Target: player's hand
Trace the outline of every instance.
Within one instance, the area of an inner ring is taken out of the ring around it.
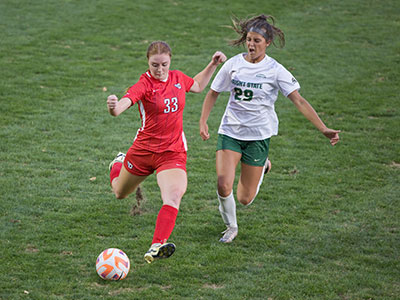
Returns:
[[[109,95],[107,99],[107,106],[110,111],[114,110],[116,108],[118,101],[118,99],[116,95]]]
[[[214,65],[218,65],[226,61],[227,58],[226,58],[225,54],[219,51],[215,52],[215,53],[212,58],[212,62]]]
[[[328,128],[322,133],[326,136],[326,137],[330,139],[330,142],[332,146],[333,146],[339,142],[339,136],[340,130],[335,130]]]
[[[208,126],[207,123],[200,122],[200,135],[203,140],[204,141],[208,140],[210,137],[208,130]]]

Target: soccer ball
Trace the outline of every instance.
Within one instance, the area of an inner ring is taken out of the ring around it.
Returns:
[[[130,269],[130,262],[128,257],[122,250],[115,248],[110,248],[103,251],[98,257],[96,263],[96,270],[98,274],[102,279],[109,280],[120,280],[124,279],[127,275]]]

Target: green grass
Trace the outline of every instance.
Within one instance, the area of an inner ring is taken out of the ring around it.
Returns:
[[[13,0],[0,2],[0,198],[0,266],[0,299],[324,299],[398,299],[400,292],[399,238],[400,158],[399,76],[400,64],[400,4],[395,0],[299,1],[144,1]],[[115,200],[109,187],[108,164],[118,151],[127,151],[140,123],[136,107],[116,119],[108,115],[105,102],[108,94],[114,93],[120,96],[146,69],[145,51],[150,41],[161,39],[169,42],[173,49],[172,67],[193,76],[207,64],[214,51],[222,50],[230,57],[243,50],[229,47],[226,42],[236,36],[223,25],[229,25],[232,12],[239,17],[261,13],[273,14],[286,34],[286,47],[282,50],[271,48],[268,53],[292,71],[302,86],[301,92],[312,104],[329,127],[342,130],[340,143],[334,147],[302,116],[288,100],[280,96],[276,107],[280,120],[280,134],[271,140],[270,158],[274,164],[255,202],[248,208],[238,205],[239,236],[231,245],[222,245],[218,241],[223,225],[217,209],[215,163],[216,132],[227,101],[226,94],[220,97],[209,121],[211,140],[203,143],[198,134],[198,121],[204,94],[188,94],[184,122],[188,145],[188,186],[171,240],[177,244],[177,252],[169,259],[149,265],[142,258],[151,241],[156,216],[161,205],[160,194],[153,174],[143,184],[146,200],[140,207],[140,215],[131,216],[130,211],[135,202],[134,195],[125,200]],[[127,253],[131,261],[131,272],[123,282],[102,281],[95,272],[95,261],[99,253],[107,247],[119,247]]]

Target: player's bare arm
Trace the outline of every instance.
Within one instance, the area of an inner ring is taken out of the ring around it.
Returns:
[[[209,82],[218,65],[226,61],[226,57],[224,53],[218,51],[214,53],[214,54],[211,61],[204,70],[203,70],[195,76],[194,77],[194,82],[190,90],[190,92],[197,93],[199,93],[203,91]]]
[[[208,130],[208,128],[207,121],[212,110],[219,95],[219,93],[214,91],[215,90],[210,89],[206,96],[204,101],[203,104],[202,111],[199,123],[200,131],[200,136],[201,136],[203,140],[208,140],[210,137]]]
[[[320,118],[314,109],[308,101],[300,95],[301,94],[297,91],[292,92],[288,97],[295,105],[300,112],[320,131],[329,139],[332,146],[334,146],[339,140],[339,136],[340,130],[336,130],[328,128]]]
[[[116,95],[109,95],[107,99],[107,106],[109,113],[113,116],[117,116],[119,115],[126,110],[131,106],[131,100],[128,98],[122,98],[122,99],[118,101],[118,99]]]

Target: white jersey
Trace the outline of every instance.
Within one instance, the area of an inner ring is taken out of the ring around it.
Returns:
[[[218,131],[219,134],[223,134],[239,140],[262,140],[278,134],[278,119],[275,111],[274,104],[277,99],[279,90],[286,97],[294,91],[300,89],[300,85],[290,72],[275,60],[267,55],[261,62],[255,63],[250,63],[244,59],[245,53],[241,53],[229,59],[222,67],[212,82],[211,89],[217,92],[230,91],[230,97]]]

